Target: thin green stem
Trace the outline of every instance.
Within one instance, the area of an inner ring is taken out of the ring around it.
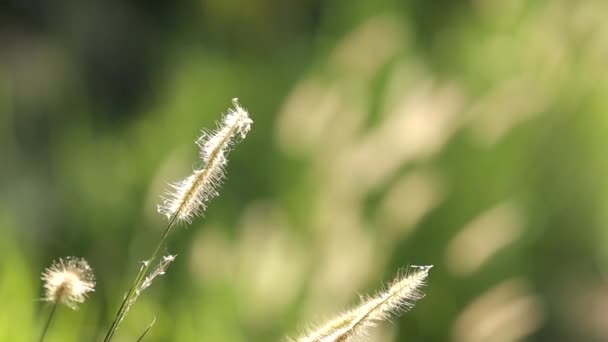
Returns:
[[[214,178],[221,178],[221,168],[223,164],[216,164],[226,150],[232,138],[238,130],[243,130],[242,137],[248,131],[251,121],[248,117],[246,112],[240,113],[241,109],[235,99],[234,103],[236,110],[240,116],[235,118],[237,120],[224,132],[225,128],[221,129],[216,136],[220,138],[220,141],[209,146],[199,144],[205,155],[203,159],[206,165],[202,172],[197,174],[194,183],[182,196],[180,193],[181,202],[178,209],[174,211],[170,207],[171,217],[165,231],[150,258],[148,258],[140,269],[131,286],[127,292],[105,337],[103,342],[110,342],[120,323],[126,314],[132,302],[137,296],[139,288],[147,275],[151,264],[156,258],[174,223],[179,219],[187,221],[188,217],[193,215],[194,210],[190,208],[190,212],[182,217],[182,211],[194,204],[202,204],[195,201],[202,192],[205,201],[212,196],[206,192],[210,191],[206,187],[213,189],[212,185],[206,183],[210,180],[213,182]],[[243,120],[247,120],[245,125],[241,121]],[[212,151],[205,151],[210,148]],[[218,177],[214,172],[219,173]]]
[[[46,322],[43,330],[39,339],[39,342],[43,342],[45,338],[49,328],[52,322],[56,312],[57,307],[57,303],[53,303],[51,311],[48,318]]]
[[[150,323],[137,340],[136,342],[138,342],[143,341],[143,340],[146,335],[151,329],[155,323],[156,322],[156,318],[154,318],[154,320]]]
[[[168,224],[152,255],[148,258],[140,269],[135,279],[124,298],[117,312],[113,321],[104,338],[104,342],[110,342],[120,323],[124,317],[128,304],[132,299],[141,283],[147,274],[152,262],[157,256],[169,233],[177,218],[177,215],[173,215]]]

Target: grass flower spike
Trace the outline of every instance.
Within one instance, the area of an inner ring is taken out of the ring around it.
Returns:
[[[94,291],[95,281],[92,269],[84,259],[69,257],[55,262],[41,274],[44,282],[45,294],[44,300],[57,304],[64,304],[73,309],[76,309],[78,304],[82,303],[86,300],[88,293]]]
[[[92,269],[84,259],[72,257],[67,257],[53,262],[51,266],[43,271],[41,279],[44,283],[45,293],[44,300],[53,304],[39,339],[39,342],[43,342],[50,327],[56,312],[59,304],[64,304],[72,309],[76,309],[78,304],[82,303],[86,300],[88,293],[94,291],[95,281]]]
[[[202,162],[202,167],[196,170],[187,178],[170,186],[174,189],[158,208],[159,213],[166,215],[170,219],[174,216],[178,221],[189,222],[196,216],[203,212],[208,201],[218,195],[217,188],[221,185],[225,175],[226,156],[232,145],[239,139],[244,139],[249,131],[253,122],[249,117],[248,112],[240,106],[237,99],[233,99],[234,108],[229,110],[222,120],[216,132],[204,132],[197,141],[200,151],[200,155]]]
[[[104,338],[104,342],[110,342],[123,319],[143,291],[150,286],[155,278],[165,273],[170,264],[174,261],[175,256],[169,255],[162,258],[156,269],[150,270],[151,265],[159,255],[160,251],[172,228],[178,222],[190,223],[195,216],[202,214],[208,201],[218,195],[218,189],[225,177],[225,168],[227,164],[227,155],[233,145],[241,139],[245,138],[250,129],[253,122],[249,117],[248,111],[241,107],[236,98],[232,100],[234,108],[229,109],[228,113],[224,115],[216,131],[212,132],[203,131],[203,135],[196,140],[200,149],[201,167],[197,169],[187,178],[171,185],[174,191],[169,194],[158,207],[158,212],[167,216],[168,222],[163,233],[150,257],[143,264],[130,287],[127,291],[109,328]],[[140,340],[149,331],[148,327],[140,337]]]
[[[297,340],[297,342],[347,342],[366,335],[367,329],[374,326],[379,322],[389,319],[392,314],[411,309],[414,305],[415,300],[422,299],[423,295],[419,290],[424,284],[430,270],[433,266],[412,266],[403,275],[398,277],[386,291],[380,293],[376,296],[363,301],[358,307],[342,314],[318,329],[310,333],[306,336]]]

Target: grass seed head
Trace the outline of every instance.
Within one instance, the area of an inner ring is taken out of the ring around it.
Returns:
[[[80,258],[70,257],[65,258],[61,258],[53,263],[50,267],[44,270],[41,277],[44,282],[45,294],[44,300],[57,304],[64,304],[73,309],[76,309],[78,304],[82,303],[86,300],[88,293],[94,291],[95,284],[95,280],[93,272],[86,260]]]

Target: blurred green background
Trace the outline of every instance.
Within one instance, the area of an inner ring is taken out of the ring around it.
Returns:
[[[133,341],[154,317],[158,319],[147,341],[276,341],[298,334],[358,301],[358,293],[373,293],[407,264],[434,264],[424,298],[412,311],[372,331],[369,341],[608,341],[608,214],[608,166],[606,136],[608,125],[608,2],[602,0],[506,1],[341,0],[261,1],[31,1],[9,0],[0,7],[0,341],[31,341],[38,335],[50,308],[39,300],[42,296],[41,271],[59,257],[71,255],[87,258],[97,276],[97,289],[77,312],[61,307],[48,341],[97,341],[103,336],[127,286],[161,234],[165,219],[154,211],[168,183],[186,176],[196,164],[195,139],[203,127],[211,127],[237,96],[256,122],[249,136],[231,153],[227,180],[205,215],[190,226],[174,230],[165,252],[178,254],[175,264],[142,295],[121,326],[115,341]]]

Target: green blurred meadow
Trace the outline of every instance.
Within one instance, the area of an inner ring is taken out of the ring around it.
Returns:
[[[164,252],[178,255],[175,263],[142,295],[118,330],[115,341],[134,341],[153,319],[157,320],[146,341],[282,341],[358,302],[358,294],[374,293],[407,265],[433,265],[424,297],[413,310],[373,330],[368,341],[501,341],[608,341],[608,142],[608,2],[600,0],[424,1],[420,0],[250,1],[9,1],[0,6],[0,341],[31,341],[38,337],[51,306],[44,302],[40,274],[56,258],[72,255],[87,259],[96,273],[97,289],[76,312],[61,306],[47,341],[101,341],[130,282],[162,233],[166,220],[155,212],[168,183],[183,178],[197,166],[195,140],[202,128],[212,128],[236,96],[255,121],[250,135],[231,152],[227,180],[203,217],[173,231]]]

